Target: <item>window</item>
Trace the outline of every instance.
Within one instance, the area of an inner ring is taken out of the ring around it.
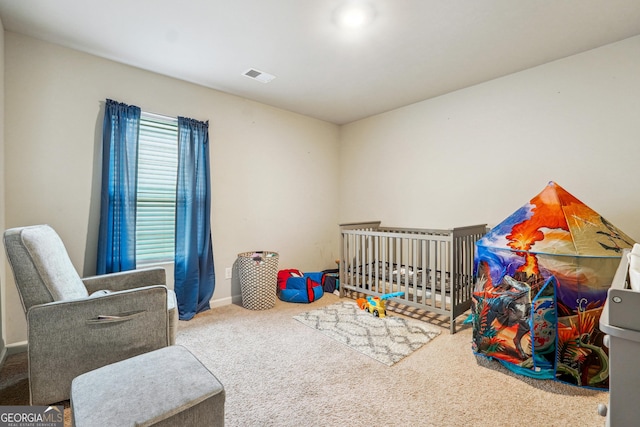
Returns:
[[[176,118],[168,117],[142,112],[140,120],[138,156],[138,174],[136,228],[136,267],[150,264],[174,261],[175,209],[178,156],[177,146],[178,142],[178,127]]]

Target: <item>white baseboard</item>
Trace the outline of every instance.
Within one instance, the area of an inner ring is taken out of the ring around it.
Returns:
[[[242,300],[242,299],[241,295],[235,295],[235,296],[224,298],[218,299],[214,299],[210,300],[210,304],[212,308],[226,306],[226,305],[235,304],[241,304]]]
[[[0,353],[0,369],[3,367],[5,360],[8,354],[7,348],[3,345],[5,344],[3,342],[2,345]],[[1,338],[0,340],[1,342]]]
[[[7,348],[7,356],[10,355],[25,352],[29,351],[28,350],[28,342],[26,341],[21,341],[23,342],[19,342],[7,345],[6,350]]]
[[[27,341],[23,341],[5,346],[4,345],[0,351],[0,369],[4,364],[7,357],[13,354],[21,353],[22,352],[26,352],[28,349]]]

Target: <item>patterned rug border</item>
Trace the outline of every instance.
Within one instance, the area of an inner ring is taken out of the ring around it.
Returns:
[[[328,336],[333,339],[387,366],[391,366],[403,359],[429,342],[441,333],[441,329],[422,321],[389,315],[383,318],[376,317],[360,309],[355,302],[343,301],[295,315],[293,319]]]

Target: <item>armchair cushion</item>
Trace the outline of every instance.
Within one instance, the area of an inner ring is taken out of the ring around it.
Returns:
[[[22,234],[22,241],[43,282],[55,301],[83,298],[88,296],[87,290],[70,260],[64,245],[57,233],[50,226],[26,227]]]

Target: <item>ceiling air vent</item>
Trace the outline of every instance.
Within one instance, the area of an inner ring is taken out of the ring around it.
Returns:
[[[267,83],[271,81],[276,77],[272,75],[252,68],[247,70],[242,74],[245,76],[259,81],[263,83]]]

